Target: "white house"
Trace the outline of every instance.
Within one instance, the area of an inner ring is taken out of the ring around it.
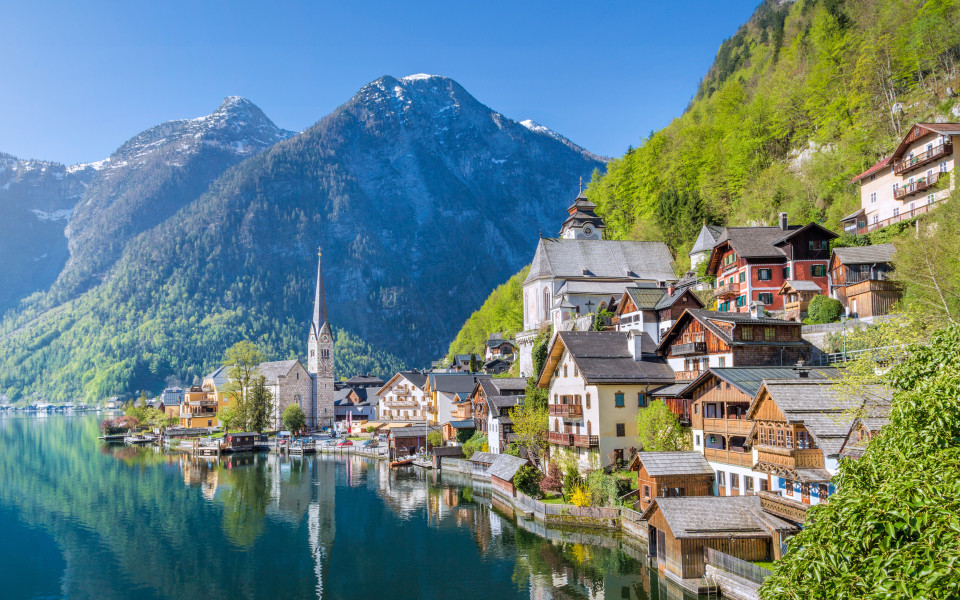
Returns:
[[[430,413],[427,399],[423,390],[428,376],[420,370],[398,372],[377,391],[376,395],[379,399],[379,419],[383,421],[426,421]]]

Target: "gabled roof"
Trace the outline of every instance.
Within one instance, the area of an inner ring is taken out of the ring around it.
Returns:
[[[858,410],[863,404],[864,398],[856,398],[845,392],[833,381],[825,379],[815,381],[800,379],[784,380],[766,380],[752,402],[746,416],[750,419],[754,418],[765,392],[781,412],[790,424],[802,424],[813,437],[826,456],[835,456],[839,454]],[[891,389],[878,385],[865,386],[865,394],[874,397],[891,397],[892,393]]]
[[[666,294],[665,288],[644,288],[632,286],[626,288],[625,292],[634,304],[640,310],[654,310],[659,302]]]
[[[530,462],[526,459],[507,454],[499,454],[490,466],[487,473],[504,481],[511,481],[521,467],[522,467]]]
[[[723,312],[700,309],[686,309],[683,313],[664,335],[657,351],[663,353],[672,342],[674,336],[680,332],[685,323],[692,319],[696,320],[717,337],[729,345],[763,345],[792,346],[805,345],[809,343],[802,340],[794,341],[773,341],[759,340],[747,341],[735,340],[716,323],[727,323],[737,325],[774,325],[794,327],[803,327],[801,323],[765,317],[753,317],[748,313]]]
[[[870,396],[864,400],[863,405],[858,409],[857,414],[843,443],[840,450],[841,455],[859,458],[865,450],[868,439],[860,440],[856,438],[858,433],[861,428],[870,434],[874,434],[889,422],[889,418],[892,402],[892,396]]]
[[[448,457],[464,457],[463,451],[461,446],[450,446],[448,447],[434,447],[432,450],[432,454],[435,456]]]
[[[493,453],[480,451],[474,453],[468,460],[475,463],[481,463],[492,464],[496,459],[498,455]]]
[[[504,378],[495,377],[481,379],[478,383],[482,386],[485,396],[492,396],[522,395],[525,394],[527,379],[523,378],[504,377]]]
[[[774,240],[774,245],[781,246],[785,244],[795,237],[795,236],[815,230],[820,232],[826,239],[833,239],[839,237],[836,233],[814,222],[811,222],[806,225],[795,229],[790,228],[788,232],[775,241]]]
[[[530,270],[524,284],[545,278],[582,279],[594,278],[624,280],[675,281],[676,277],[672,268],[672,255],[664,242],[652,242],[540,238]]]
[[[893,156],[891,155],[883,158],[863,172],[852,178],[851,183],[854,183],[871,175],[883,170],[883,169],[891,166],[893,161]]]
[[[892,154],[891,159],[895,160],[901,157],[908,147],[917,140],[931,133],[937,133],[943,135],[960,135],[960,123],[915,123],[907,132]],[[918,135],[914,135],[914,132],[918,128],[922,129]]]
[[[791,290],[797,292],[811,292],[822,293],[823,291],[821,287],[815,282],[807,280],[786,280],[778,292],[780,294],[789,293]]]
[[[490,413],[493,417],[498,417],[509,414],[509,410],[522,404],[522,397],[514,395],[508,395],[504,396],[486,396],[486,403],[489,409]]]
[[[767,257],[780,259],[784,258],[783,252],[774,246],[775,242],[783,238],[785,234],[795,229],[799,229],[798,225],[789,226],[786,231],[777,226],[733,227],[727,227],[717,242],[716,248],[727,242],[740,257],[747,258],[756,258]]]
[[[799,379],[802,372],[806,374],[807,379],[818,380],[838,377],[840,373],[839,369],[832,367],[806,367],[784,366],[780,367],[764,366],[762,367],[712,367],[705,371],[698,377],[690,382],[680,395],[684,397],[688,397],[703,384],[714,377],[730,384],[745,394],[751,402],[758,392],[764,380]]]
[[[723,228],[706,224],[704,223],[694,244],[689,253],[691,255],[711,251],[723,233]]]
[[[388,380],[377,392],[376,396],[382,396],[391,387],[392,387],[395,381],[401,378],[405,379],[412,385],[421,390],[422,390],[427,380],[427,374],[420,371],[400,371]]]
[[[475,421],[472,419],[466,419],[464,420],[453,420],[449,421],[450,426],[456,429],[471,428],[475,428]]]
[[[450,393],[470,393],[474,388],[478,380],[489,377],[489,375],[469,373],[430,373],[429,377],[432,389],[439,392]]]
[[[486,346],[492,348],[499,347],[505,344],[508,344],[516,348],[516,344],[514,340],[507,338],[491,338],[486,341]]]
[[[687,292],[691,292],[690,296],[694,299],[699,307],[703,308],[704,304],[696,295],[692,293],[692,289],[689,287],[676,288],[673,294],[666,293],[655,306],[655,310],[662,310],[672,306],[684,296]]]
[[[264,377],[268,383],[275,382],[279,377],[287,375],[299,362],[295,359],[281,361],[265,362],[257,366],[257,372]]]
[[[642,518],[647,519],[659,510],[675,539],[707,538],[737,538],[768,537],[772,536],[772,531],[795,531],[797,527],[762,510],[759,496],[748,496],[658,497],[643,513]]]
[[[675,379],[673,371],[664,360],[654,355],[655,346],[647,333],[606,331],[598,332],[561,331],[556,337],[550,348],[547,361],[538,383],[542,387],[547,387],[553,371],[561,356],[564,349],[569,352],[578,369],[588,384],[619,383],[673,383]],[[635,360],[631,354],[628,345],[631,334],[641,336],[641,352],[642,360]]]
[[[841,221],[844,222],[850,220],[852,220],[865,213],[864,209],[861,208],[856,211],[842,218]]]
[[[217,388],[224,386],[229,380],[229,366],[221,366],[206,376],[204,377],[204,381],[211,380]]]
[[[382,379],[376,376],[356,374],[344,383],[348,386],[352,386],[367,385],[380,387],[385,383]]]
[[[714,475],[714,470],[703,454],[693,451],[688,452],[638,452],[634,460],[637,464],[643,466],[651,477],[682,475]]]
[[[895,252],[895,246],[891,243],[866,246],[840,247],[833,250],[834,255],[840,263],[846,265],[888,263],[892,262]]]

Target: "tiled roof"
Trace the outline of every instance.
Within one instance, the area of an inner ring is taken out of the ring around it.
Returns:
[[[521,395],[525,393],[527,383],[527,379],[523,378],[503,378],[496,377],[492,378],[484,378],[480,382],[486,396],[492,396],[511,395],[511,392],[516,392],[512,395]]]
[[[892,164],[892,155],[881,159],[876,163],[863,172],[851,179],[851,183],[854,183],[862,179],[880,171]]]
[[[347,386],[362,385],[368,385],[380,387],[385,383],[383,380],[378,377],[369,375],[361,375],[359,374],[352,377],[345,382]]]
[[[786,260],[783,252],[773,244],[784,236],[788,232],[793,229],[799,229],[799,226],[792,226],[786,231],[776,226],[758,226],[754,227],[728,227],[717,241],[717,246],[724,242],[729,242],[734,251],[742,258],[756,258],[765,257],[780,260]]]
[[[776,240],[774,241],[774,245],[782,245],[792,238],[808,231],[813,230],[819,230],[823,237],[830,239],[833,239],[840,236],[815,222],[811,222],[798,228],[790,227],[786,233]]]
[[[643,516],[647,517],[657,510],[661,512],[672,534],[678,539],[703,538],[730,538],[768,536],[772,534],[766,524],[777,530],[795,531],[797,526],[762,511],[759,496],[745,496],[659,497],[644,511]]]
[[[844,265],[861,264],[865,264],[888,263],[892,262],[895,252],[895,248],[892,243],[865,246],[843,247],[835,248],[833,251],[839,262]]]
[[[638,452],[637,459],[643,466],[649,475],[655,477],[677,475],[714,475],[714,470],[702,454],[698,452]]]
[[[508,410],[523,403],[520,396],[514,395],[508,395],[504,396],[486,396],[486,402],[491,414],[495,417],[499,417],[502,414],[508,414]]]
[[[257,366],[257,372],[261,375],[263,375],[268,383],[272,383],[282,376],[286,376],[294,367],[299,362],[295,359],[281,361],[265,362]]]
[[[783,287],[788,285],[796,292],[807,291],[822,292],[821,287],[815,282],[807,280],[786,280]]]
[[[224,386],[229,380],[229,367],[225,366],[222,366],[217,369],[205,377],[204,380],[212,380],[217,388]]]
[[[434,456],[449,457],[464,457],[463,451],[461,446],[449,446],[447,447],[435,447],[431,450]]]
[[[662,298],[658,302],[655,307],[656,310],[660,310],[668,308],[672,306],[686,293],[690,286],[684,287],[677,287],[673,294],[664,294]],[[693,297],[701,309],[704,306],[702,302],[694,293]]]
[[[732,385],[751,398],[755,397],[764,380],[798,379],[801,371],[794,366],[785,367],[711,367],[689,385],[685,392],[692,393],[704,381],[714,376]],[[840,373],[839,369],[832,367],[812,367],[803,369],[809,379],[820,380],[837,377]]]
[[[669,383],[675,381],[674,372],[662,358],[651,356],[645,356],[639,361],[634,359],[627,346],[627,333],[611,331],[597,332],[584,332],[562,331],[558,335],[564,346],[571,355],[584,378],[588,384],[631,382]],[[652,349],[652,340],[646,345]]]
[[[431,431],[440,431],[439,426],[425,425],[410,425],[412,426],[391,429],[391,433],[394,438],[426,437],[427,434]]]
[[[483,463],[490,464],[494,462],[499,455],[497,454],[486,452],[475,452],[468,460],[475,463]]]
[[[689,254],[693,255],[702,252],[710,252],[723,232],[723,228],[704,224],[701,229],[697,238]]]
[[[563,283],[556,293],[557,295],[566,294],[583,294],[613,296],[620,297],[631,283],[627,281],[596,281],[570,280]]]
[[[450,426],[457,429],[464,428],[475,428],[475,421],[472,419],[467,419],[465,420],[453,420],[449,422]]]
[[[525,459],[507,454],[499,454],[490,466],[488,472],[491,476],[495,476],[504,481],[511,481],[521,467],[529,462]]]
[[[688,381],[685,381],[664,386],[651,391],[649,395],[656,397],[675,397],[683,393],[693,382],[692,380]]]
[[[643,288],[632,286],[627,287],[625,291],[639,310],[654,310],[659,302],[666,294],[665,288]]]
[[[664,242],[651,242],[541,238],[529,273],[524,284],[544,278],[582,279],[591,277],[672,281],[677,280],[672,268],[672,255]]]
[[[434,390],[446,393],[469,393],[474,389],[476,382],[480,379],[489,377],[489,375],[483,375],[463,373],[451,373],[435,374],[431,373],[429,377]]]
[[[766,317],[755,317],[747,313],[713,311],[704,309],[687,309],[668,331],[664,336],[659,346],[661,351],[672,343],[673,333],[680,331],[684,318],[694,318],[715,335],[727,344],[737,346],[762,345],[771,346],[801,346],[809,344],[803,340],[793,341],[768,341],[764,340],[744,341],[732,339],[726,330],[716,324],[718,322],[745,325],[776,325],[802,328],[802,323]]]

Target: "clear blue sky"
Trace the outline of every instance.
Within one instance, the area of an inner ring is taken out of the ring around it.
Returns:
[[[713,59],[720,43],[751,15],[759,0],[662,2],[612,0],[605,2],[459,2],[424,0],[409,2],[326,2],[165,0],[156,2],[5,2],[0,47],[0,151],[20,156],[72,163],[102,159],[137,132],[167,120],[200,116],[212,112],[226,95],[243,95],[258,105],[279,126],[299,132],[350,98],[362,86],[382,75],[437,74],[454,78],[482,102],[515,120],[534,119],[596,153],[615,156],[682,112]]]

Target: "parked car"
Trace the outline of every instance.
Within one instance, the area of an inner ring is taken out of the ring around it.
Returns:
[[[379,443],[378,440],[374,439],[370,439],[363,442],[362,447],[367,448],[374,448],[378,447]]]
[[[337,447],[352,446],[353,446],[353,442],[349,440],[342,440],[336,444]]]

